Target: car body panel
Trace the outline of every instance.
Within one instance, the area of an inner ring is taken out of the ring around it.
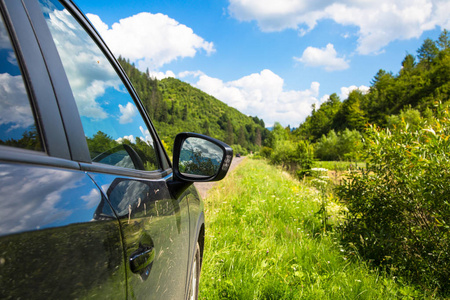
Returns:
[[[31,299],[36,298],[57,299],[94,296],[99,295],[103,298],[125,298],[124,267],[122,245],[118,221],[102,193],[87,174],[81,171],[43,166],[12,163],[0,163],[0,287],[0,299]],[[8,199],[6,195],[15,195]]]

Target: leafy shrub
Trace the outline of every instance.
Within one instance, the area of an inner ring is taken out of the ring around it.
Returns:
[[[334,130],[331,130],[327,135],[323,135],[315,145],[315,152],[316,158],[326,161],[332,161],[347,160],[356,161],[360,160],[361,156],[361,149],[362,145],[361,141],[362,137],[359,131],[346,129],[345,130],[336,134]]]
[[[288,140],[283,140],[278,142],[275,150],[271,154],[270,159],[273,164],[283,165],[282,166],[287,169],[295,172],[301,177],[307,175],[313,164],[314,150],[310,143],[302,140],[297,142],[292,141]]]
[[[248,155],[248,153],[247,149],[238,144],[234,144],[230,147],[232,147],[234,154],[239,154],[244,156]]]
[[[271,154],[272,156],[273,149],[268,147],[262,147],[261,152],[260,150],[260,155],[265,158],[270,158]]]
[[[446,296],[450,291],[450,141],[450,121],[447,110],[440,113],[441,117],[433,121],[422,120],[413,129],[404,121],[390,131],[373,127],[369,127],[366,145],[368,156],[366,172],[353,173],[338,190],[338,194],[347,204],[349,212],[347,222],[343,229],[343,239],[349,246],[358,250],[360,255],[372,261],[377,265],[390,270],[397,274],[401,274],[428,289],[438,290]]]
[[[414,129],[418,129],[418,125],[419,127],[423,121],[422,119],[419,111],[415,109],[408,108],[408,109],[401,111],[399,115],[392,115],[387,117],[387,123],[389,128],[400,127],[402,126],[402,122],[404,122]]]

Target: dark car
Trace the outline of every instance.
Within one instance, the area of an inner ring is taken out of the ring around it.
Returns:
[[[126,75],[87,19],[70,0],[1,0],[0,5],[0,177],[0,299],[71,299],[75,298],[134,299],[197,299],[205,232],[203,204],[192,182],[221,180],[226,174],[233,156],[232,149],[220,141],[195,133],[181,133],[175,138],[172,165],[154,128]]]

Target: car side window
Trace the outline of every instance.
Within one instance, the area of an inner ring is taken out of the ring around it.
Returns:
[[[22,75],[10,38],[2,18],[0,15],[0,145],[4,145],[21,148],[39,151],[43,151],[40,137],[37,128],[30,101],[27,93]]]
[[[66,72],[76,103],[86,137],[92,161],[105,164],[134,169],[153,171],[160,168],[153,138],[132,97],[112,65],[92,38],[63,5],[56,0],[39,0],[40,5]]]

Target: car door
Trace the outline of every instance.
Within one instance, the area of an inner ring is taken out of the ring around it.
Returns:
[[[61,94],[58,98],[64,122],[69,128],[72,116],[70,108],[64,107],[66,101],[74,101],[81,121],[84,141],[79,141],[79,133],[75,132],[68,134],[71,153],[79,158],[81,169],[85,171],[101,189],[102,193],[120,220],[126,264],[128,294],[129,298],[164,299],[183,299],[186,294],[186,283],[188,275],[191,239],[188,201],[195,198],[199,200],[194,188],[188,189],[181,197],[169,191],[168,183],[173,178],[170,164],[159,140],[134,91],[116,62],[79,11],[70,2],[53,0],[38,0],[37,4],[47,26],[52,46],[47,44],[44,57],[54,60],[50,73],[56,90],[61,90]],[[36,12],[34,0],[25,0],[28,10]],[[40,16],[29,13],[34,23],[41,22]],[[48,35],[42,31],[40,39],[46,39]],[[65,90],[71,90],[71,95],[63,94]],[[82,142],[83,147],[78,146],[78,142]]]
[[[33,28],[21,1],[8,0],[0,2],[0,192],[0,299],[58,299],[93,298],[124,299],[126,295],[125,267],[119,221],[100,189],[85,171],[81,170],[78,162],[73,161],[51,81]]]

